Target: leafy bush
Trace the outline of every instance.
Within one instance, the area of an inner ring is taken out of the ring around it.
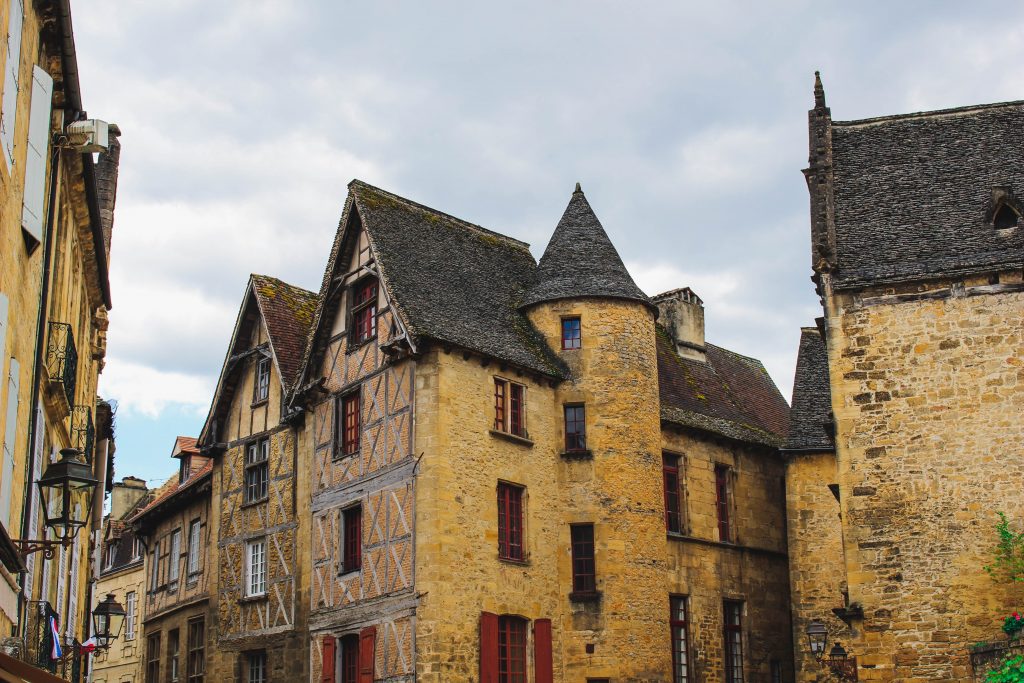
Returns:
[[[1016,533],[1011,529],[1009,521],[1003,512],[997,512],[1000,520],[996,527],[999,538],[992,564],[984,566],[985,571],[995,580],[1004,580],[1014,582],[1024,582],[1024,532]]]
[[[1003,660],[998,668],[990,672],[986,675],[986,683],[1024,683],[1024,655],[1014,655]]]

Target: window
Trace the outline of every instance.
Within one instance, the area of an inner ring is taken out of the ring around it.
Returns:
[[[265,651],[260,651],[247,654],[247,666],[248,672],[247,679],[248,683],[267,683],[268,679],[267,674],[267,656]]]
[[[772,659],[770,662],[771,683],[782,683],[783,679],[782,674],[782,666],[780,661]]]
[[[113,567],[116,559],[118,548],[118,541],[109,541],[107,545],[104,566],[108,569]]]
[[[495,378],[495,420],[494,427],[495,431],[501,431],[525,438],[527,437],[525,407],[525,386],[505,379]]]
[[[352,290],[352,297],[351,316],[352,322],[351,341],[355,344],[361,344],[376,336],[376,319],[378,294],[377,289],[377,281],[371,277],[355,284]]]
[[[189,478],[191,474],[191,457],[183,455],[179,461],[179,483],[185,483]]]
[[[261,402],[267,400],[269,394],[271,359],[268,357],[262,357],[257,361],[256,368],[256,376],[254,390],[254,402]]]
[[[573,524],[571,528],[571,541],[573,584],[573,593],[583,596],[596,594],[596,577],[594,539],[594,529],[593,524]]]
[[[498,661],[499,683],[526,683],[526,676],[527,620],[513,616],[501,616],[498,621]]]
[[[581,451],[586,449],[585,426],[585,407],[582,405],[568,405],[564,407],[565,421],[566,451]]]
[[[188,574],[190,578],[198,574],[200,569],[201,520],[196,519],[191,522],[189,530]]]
[[[139,561],[142,557],[143,548],[142,544],[141,539],[137,537],[133,537],[132,548],[132,552],[131,561]]]
[[[174,584],[179,580],[181,541],[181,529],[175,529],[171,535],[170,550],[168,570],[168,580],[169,584]]]
[[[683,526],[680,466],[680,457],[669,454],[663,454],[663,483],[666,531],[674,533],[683,533]]]
[[[137,604],[137,595],[135,591],[126,593],[125,606],[125,641],[135,640],[135,628]]]
[[[153,593],[159,588],[159,567],[157,550],[155,547],[153,551],[150,555],[150,589]]]
[[[998,229],[1004,229],[1016,227],[1018,225],[1019,215],[1009,206],[1003,203],[995,213],[993,220],[994,227]]]
[[[672,645],[673,671],[672,683],[686,683],[690,682],[689,673],[688,644],[688,627],[687,598],[683,596],[671,596],[670,601],[670,621]]]
[[[730,524],[730,488],[729,484],[730,474],[730,468],[724,465],[715,465],[715,480],[716,500],[717,518],[719,533],[719,540],[724,543],[730,543],[733,539]]]
[[[160,678],[160,632],[147,636],[146,660],[147,658],[146,671],[146,683],[161,683]]]
[[[562,344],[561,348],[565,350],[581,349],[581,331],[580,316],[562,318]]]
[[[187,683],[203,683],[205,668],[205,631],[203,618],[199,618],[188,621]]]
[[[522,507],[523,487],[505,483],[498,483],[498,524],[499,558],[520,561],[525,559],[523,537],[523,511]]]
[[[360,446],[361,418],[361,400],[359,389],[342,397],[339,402],[337,419],[340,426],[338,435],[339,455],[351,455],[359,452]]]
[[[264,538],[259,540],[249,541],[246,545],[246,596],[250,597],[264,595],[266,591],[266,543]]]
[[[742,612],[743,606],[742,602],[727,600],[724,603],[724,642],[726,683],[742,683],[744,679],[743,670],[742,627]]]
[[[341,566],[342,574],[361,570],[362,528],[362,509],[360,504],[342,510],[342,551]]]
[[[245,502],[249,503],[262,500],[267,497],[268,485],[268,464],[269,442],[267,438],[248,444],[246,451],[245,478]]]
[[[341,651],[341,679],[340,683],[358,683],[359,656],[359,639],[358,635],[352,634],[343,637],[339,640]]]
[[[178,629],[174,629],[168,632],[168,647],[167,651],[169,680],[173,682],[179,680],[180,669],[179,666],[179,659],[180,641]]]

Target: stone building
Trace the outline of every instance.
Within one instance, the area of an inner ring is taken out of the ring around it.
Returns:
[[[311,545],[308,562],[310,678],[324,683],[358,681],[772,681],[792,678],[782,461],[777,454],[787,432],[788,407],[760,363],[704,341],[702,301],[687,288],[650,299],[637,288],[579,188],[573,195],[539,265],[526,244],[354,180],[327,265],[300,374],[289,395],[288,408],[302,424],[296,474],[308,478]]]
[[[121,637],[114,641],[108,649],[93,653],[91,673],[93,683],[142,683],[142,644],[141,613],[146,591],[144,564],[145,546],[128,520],[153,500],[144,480],[126,476],[121,482],[113,484],[110,510],[103,527],[103,541],[100,546],[99,575],[93,590],[93,608],[111,593],[127,612]]]
[[[208,673],[212,679],[252,681],[294,681],[308,679],[308,649],[306,623],[308,612],[308,558],[309,550],[308,477],[295,475],[300,466],[299,436],[302,424],[286,402],[286,389],[295,382],[316,301],[316,295],[270,277],[252,275],[246,291],[208,417],[198,442],[204,453],[213,455],[211,527],[216,548],[211,548],[210,631],[216,645],[209,657]]]
[[[9,539],[37,540],[45,538],[34,482],[62,448],[77,447],[92,464],[98,480],[106,481],[112,454],[108,408],[96,398],[97,382],[106,351],[107,316],[112,304],[108,274],[119,152],[117,127],[86,122],[68,0],[10,1],[0,5],[0,28],[5,38],[0,56],[0,361],[0,558],[0,630],[5,636],[4,651],[54,671],[56,666],[45,652],[47,615],[60,617],[60,637],[67,645],[87,638],[91,545],[97,543],[101,513],[50,561],[38,553],[19,558]]]
[[[802,627],[809,620],[830,618],[837,637],[858,662],[860,679],[886,681],[963,681],[971,678],[968,646],[981,641],[1002,640],[1001,618],[1019,607],[1019,593],[989,578],[981,567],[992,560],[998,510],[1020,525],[1024,512],[1020,489],[1024,402],[1024,233],[1019,225],[1023,207],[1015,194],[1024,184],[1019,162],[1024,120],[1024,103],[1014,102],[852,121],[833,121],[819,80],[810,116],[810,166],[806,172],[810,194],[813,278],[824,309],[820,330],[804,330],[794,396],[794,423],[787,462],[794,622],[801,682],[823,677],[823,670],[809,657]]]
[[[204,680],[210,651],[216,642],[208,627],[208,609],[215,568],[210,565],[210,546],[217,534],[211,526],[212,461],[196,447],[196,439],[178,436],[172,454],[179,464],[179,472],[154,492],[153,500],[128,519],[146,551],[144,567],[146,584],[141,632],[144,681],[148,683],[182,680],[197,682]]]

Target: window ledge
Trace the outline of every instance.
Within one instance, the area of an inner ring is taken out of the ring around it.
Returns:
[[[578,450],[564,451],[560,454],[562,458],[570,460],[587,460],[593,458],[593,452],[589,449]]]
[[[265,503],[269,500],[269,495],[254,500],[245,502],[239,506],[241,510],[243,509],[256,506]]]
[[[352,452],[348,453],[336,453],[332,455],[332,459],[335,463],[346,459],[355,457],[359,455],[361,451],[357,451]]]
[[[254,603],[266,601],[268,600],[268,593],[262,593],[260,594],[247,596],[243,596],[239,598],[239,603]]]
[[[489,432],[491,435],[513,443],[530,447],[534,446],[534,441],[526,437],[519,436],[514,434],[493,429],[490,429]]]
[[[503,557],[499,555],[497,559],[502,563],[520,567],[527,567],[531,566],[531,562],[528,558],[522,559],[509,558]]]
[[[362,347],[376,340],[377,336],[375,335],[371,337],[361,341],[356,342],[350,336],[349,343],[346,349],[346,354],[350,354],[356,351]]]
[[[338,574],[338,578],[344,577],[348,577],[354,575],[358,575],[361,571],[361,569],[356,569],[346,570],[342,569]]]
[[[601,601],[602,593],[599,591],[574,591],[569,594],[569,599],[574,602],[583,603],[592,603]]]
[[[262,406],[269,402],[269,396],[266,398],[255,400],[251,403],[250,408],[254,408]]]

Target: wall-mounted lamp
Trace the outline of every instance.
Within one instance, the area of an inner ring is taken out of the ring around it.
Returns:
[[[12,539],[23,557],[42,550],[46,559],[54,559],[57,548],[70,546],[79,530],[87,524],[90,518],[92,498],[99,482],[92,475],[92,471],[79,450],[68,448],[60,450],[61,459],[48,466],[45,472],[36,482],[40,492],[44,523],[58,537],[54,540],[40,540]]]
[[[819,620],[812,620],[807,626],[805,630],[811,652],[819,663],[829,668],[835,675],[844,680],[854,681],[858,680],[858,673],[856,657],[851,657],[837,640],[834,644],[826,657],[825,653],[829,636],[827,626]]]

